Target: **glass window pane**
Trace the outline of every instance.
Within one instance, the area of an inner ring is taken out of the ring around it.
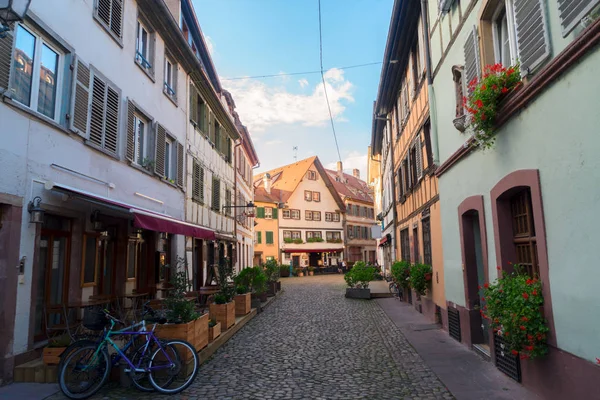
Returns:
[[[15,93],[13,99],[27,106],[30,106],[34,57],[36,38],[21,26],[17,27],[15,50],[14,57],[14,82],[13,82]]]
[[[39,87],[38,110],[39,112],[48,117],[54,119],[55,111],[58,66],[58,54],[51,49],[44,43],[41,50],[40,79]]]
[[[165,147],[165,175],[167,179],[171,179],[171,174],[170,169],[171,171],[171,164],[170,166],[171,160],[171,143],[167,141]]]
[[[127,274],[127,278],[129,279],[131,278],[135,278],[135,272],[136,274],[135,268],[136,262],[135,264],[136,254],[136,242],[131,241],[133,242],[129,242],[128,255]]]
[[[94,236],[85,236],[85,249],[84,272],[83,283],[94,283],[96,278],[97,249],[97,238]]]

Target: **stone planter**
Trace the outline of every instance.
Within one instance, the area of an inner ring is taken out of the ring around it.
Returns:
[[[43,361],[45,365],[55,365],[59,364],[60,360],[60,356],[64,351],[67,347],[57,347],[49,348],[51,347],[47,347],[43,349]]]
[[[250,292],[245,294],[237,295],[234,297],[235,303],[235,316],[243,316],[248,314],[251,310],[251,296]]]
[[[210,318],[215,320],[221,323],[221,329],[226,330],[235,324],[235,300],[225,304],[216,304],[214,303],[210,304],[209,309]]]
[[[345,297],[347,298],[364,299],[370,299],[371,297],[370,293],[370,289],[358,288],[347,288],[346,291]]]
[[[211,342],[215,340],[216,338],[220,336],[221,330],[221,323],[218,322],[215,326],[211,327],[209,325],[208,332],[208,338],[209,342]]]

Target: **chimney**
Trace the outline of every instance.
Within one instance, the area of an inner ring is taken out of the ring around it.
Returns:
[[[263,185],[266,192],[270,194],[271,192],[271,177],[269,173],[266,173],[263,178]]]
[[[340,161],[338,161],[337,164],[337,172],[341,173],[343,170],[342,166],[342,162]]]
[[[353,169],[353,176],[358,179],[360,179],[360,173],[359,169]]]

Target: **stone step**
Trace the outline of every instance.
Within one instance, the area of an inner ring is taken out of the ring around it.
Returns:
[[[41,358],[15,367],[14,372],[14,381],[17,382],[40,383],[57,383],[57,366],[53,365],[49,366],[44,364]]]

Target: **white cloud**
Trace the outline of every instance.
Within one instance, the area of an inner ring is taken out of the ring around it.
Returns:
[[[300,86],[300,87],[304,88],[304,87],[308,86],[309,83],[307,79],[300,79],[298,82]]]
[[[289,92],[284,86],[273,87],[262,81],[247,79],[233,81],[223,81],[223,85],[232,93],[236,103],[236,108],[243,122],[253,133],[263,131],[268,127],[280,124],[294,124],[298,123],[304,126],[321,126],[328,123],[329,117],[322,83],[317,84],[310,94],[297,94]],[[346,108],[345,103],[354,101],[352,83],[346,80],[344,76],[344,71],[335,68],[327,71],[325,75],[328,96],[333,116],[340,119]]]
[[[209,53],[212,56],[210,57],[214,56],[214,53],[216,46],[212,40],[210,36],[206,35],[205,38],[206,43]]]
[[[357,151],[352,151],[342,160],[343,168],[344,172],[352,175],[353,169],[359,169],[360,173],[360,179],[365,180],[368,161],[367,159],[368,155],[366,153],[362,154]],[[337,166],[336,162],[331,162],[325,167],[332,170],[336,170]]]
[[[273,140],[265,142],[265,145],[270,146],[274,145],[281,144],[284,142],[280,140]]]

